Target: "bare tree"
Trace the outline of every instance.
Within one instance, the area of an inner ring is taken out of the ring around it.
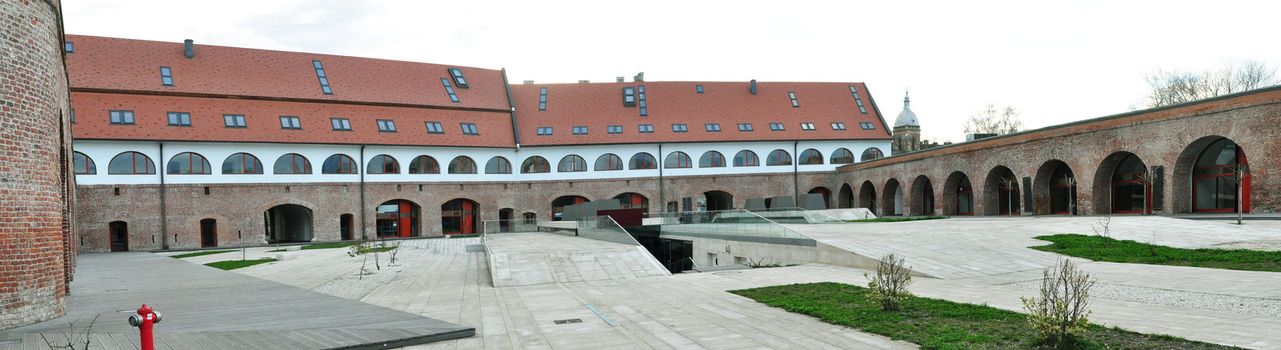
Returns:
[[[1003,135],[1017,132],[1022,128],[1022,124],[1019,118],[1020,114],[1017,110],[1010,106],[1006,106],[998,108],[995,104],[989,103],[984,108],[977,112],[968,119],[965,126],[965,132],[968,134],[978,133]]]
[[[1242,63],[1226,65],[1217,70],[1207,70],[1199,72],[1187,71],[1172,71],[1158,70],[1144,76],[1152,89],[1146,99],[1147,107],[1156,107],[1176,104],[1251,90],[1274,85],[1281,84],[1281,79],[1278,79],[1275,69],[1262,62],[1248,61]]]
[[[905,259],[890,253],[880,259],[874,276],[864,272],[864,277],[868,279],[868,289],[867,293],[869,298],[880,302],[883,311],[897,311],[901,309],[902,303],[906,301],[911,297],[911,293],[905,288],[912,283],[911,268],[905,265]]]
[[[1045,345],[1052,349],[1075,349],[1075,342],[1088,328],[1088,317],[1091,313],[1090,308],[1090,292],[1096,281],[1089,273],[1079,269],[1070,259],[1062,259],[1055,266],[1044,271],[1038,295],[1030,298],[1026,297],[1021,298],[1030,326],[1039,333]]]

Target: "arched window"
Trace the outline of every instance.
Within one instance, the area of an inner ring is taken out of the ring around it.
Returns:
[[[263,174],[262,163],[254,156],[244,152],[232,154],[225,160],[222,166],[222,174]]]
[[[1193,210],[1200,212],[1236,212],[1238,202],[1244,204],[1242,212],[1248,212],[1248,196],[1244,200],[1238,201],[1238,187],[1242,186],[1241,192],[1248,195],[1250,183],[1243,172],[1243,179],[1236,179],[1238,168],[1244,168],[1247,164],[1245,154],[1236,143],[1226,138],[1221,138],[1207,146],[1198,157],[1193,170]]]
[[[824,161],[822,154],[818,150],[814,149],[807,149],[802,151],[798,159],[799,165],[822,165]]]
[[[289,153],[278,158],[273,167],[274,174],[311,174],[312,172],[311,166],[309,160],[303,156],[295,153]]]
[[[399,166],[397,161],[392,157],[388,155],[377,155],[368,162],[366,173],[369,174],[399,174]]]
[[[352,158],[343,154],[334,154],[326,159],[322,166],[322,174],[357,174],[357,166]]]
[[[521,171],[521,173],[548,173],[550,170],[549,162],[544,158],[540,156],[532,156],[523,161]]]
[[[476,174],[476,167],[475,163],[471,158],[464,156],[458,156],[451,161],[448,168],[448,174]]]
[[[178,154],[171,158],[167,164],[166,174],[189,175],[196,175],[211,174],[211,167],[206,158],[196,153],[190,152],[184,152]]]
[[[734,158],[733,165],[736,167],[755,166],[759,166],[759,160],[757,155],[753,151],[747,150],[742,150],[737,153]]]
[[[683,152],[676,151],[671,153],[665,158],[663,167],[669,169],[676,168],[692,168],[691,160],[689,156]]]
[[[586,161],[580,156],[571,154],[562,158],[558,165],[558,172],[582,172],[587,171]]]
[[[854,157],[851,151],[845,148],[839,148],[832,153],[830,163],[833,164],[846,164],[854,162]]]
[[[129,151],[121,153],[114,157],[109,163],[108,174],[121,174],[125,175],[132,174],[155,174],[156,170],[150,158],[145,155],[138,152]]]
[[[438,162],[433,157],[426,155],[421,155],[414,158],[409,165],[409,174],[439,174],[440,172]]]
[[[776,149],[770,153],[767,157],[767,166],[783,166],[792,164],[791,156],[787,151],[780,149]]]
[[[603,154],[595,161],[594,170],[597,171],[602,171],[623,170],[623,165],[620,157],[611,153]]]
[[[722,154],[716,151],[707,151],[700,157],[699,168],[720,167],[725,167],[725,160]]]
[[[74,174],[79,175],[96,175],[96,166],[92,160],[92,159],[80,152],[73,152],[73,166]]]
[[[653,169],[657,169],[657,161],[651,154],[644,152],[640,152],[633,155],[630,160],[629,169],[634,170]]]
[[[874,147],[870,147],[863,152],[861,157],[861,161],[867,161],[876,159],[884,157],[882,151],[878,148]]]
[[[506,158],[499,156],[493,157],[487,162],[485,172],[487,174],[511,174],[510,162]]]

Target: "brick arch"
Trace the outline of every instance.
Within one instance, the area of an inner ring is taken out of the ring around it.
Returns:
[[[848,183],[842,183],[838,190],[837,199],[837,208],[852,208],[856,199],[854,196],[854,191]]]
[[[909,193],[906,213],[909,215],[934,215],[936,204],[933,185],[933,181],[926,175],[918,175],[913,180],[911,184]]]
[[[257,213],[265,212],[267,210],[277,206],[290,204],[302,206],[314,212],[318,206],[311,202],[294,198],[286,198],[282,199],[277,199],[267,202],[267,204],[261,205],[257,208]]]
[[[1064,184],[1055,184],[1053,176],[1060,167],[1065,168],[1069,178],[1076,180],[1076,174],[1066,162],[1058,159],[1052,159],[1043,163],[1039,166],[1033,179],[1032,190],[1035,213],[1039,215],[1044,215],[1055,214],[1052,205],[1052,199],[1057,198],[1054,193],[1056,186],[1063,186]],[[1078,206],[1076,195],[1078,188],[1075,183],[1069,183],[1070,186],[1066,188],[1066,195],[1071,208]],[[1070,214],[1076,214],[1077,210],[1069,210]]]
[[[1112,178],[1114,173],[1118,165],[1129,156],[1135,157],[1144,165],[1145,171],[1147,166],[1145,162],[1134,153],[1127,151],[1116,151],[1103,159],[1095,172],[1092,187],[1094,214],[1106,214],[1113,213],[1112,206],[1112,191],[1113,193]],[[1148,191],[1147,196],[1150,198],[1151,193]]]
[[[1237,145],[1240,149],[1242,162],[1248,166],[1248,154],[1250,150],[1231,138],[1215,135],[1202,137],[1192,142],[1182,150],[1177,159],[1170,179],[1166,180],[1171,184],[1171,204],[1174,213],[1185,213],[1192,212],[1194,207],[1192,187],[1193,170],[1197,161],[1206,148],[1215,142],[1225,139]],[[1245,199],[1243,206],[1245,212],[1249,212],[1252,186],[1253,174],[1247,174],[1244,183],[1242,195]]]
[[[880,216],[878,210],[879,208],[876,204],[877,197],[876,194],[876,186],[869,180],[865,180],[860,186],[858,193],[859,207],[865,208]]]
[[[985,178],[984,183],[982,196],[983,202],[983,215],[1018,215],[1021,211],[1021,190],[1019,189],[1018,176],[1010,168],[1003,165],[997,165],[990,170]],[[1014,180],[1013,188],[1005,188],[1007,180]],[[1001,205],[1002,201],[1007,201],[1006,205]],[[1003,210],[1007,214],[1000,214]]]
[[[882,198],[879,204],[881,208],[880,212],[882,216],[900,215],[906,211],[905,204],[898,199],[903,195],[901,183],[896,178],[890,178],[885,183],[881,192]],[[899,210],[896,214],[896,205]],[[897,206],[895,201],[898,201]]]
[[[815,186],[806,192],[806,194],[814,194],[816,193],[822,195],[825,208],[832,208],[831,203],[832,192],[831,189],[825,186]],[[803,203],[798,203],[797,204],[802,207]]]
[[[961,171],[953,171],[944,182],[943,201],[942,207],[944,215],[974,215],[974,205],[973,182],[965,172]],[[968,199],[970,207],[968,212],[960,212],[958,206],[959,195],[962,194],[958,191],[963,187],[968,189]]]

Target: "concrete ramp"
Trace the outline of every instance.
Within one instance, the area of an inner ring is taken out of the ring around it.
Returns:
[[[555,233],[530,232],[486,235],[485,241],[494,287],[518,286],[557,283],[628,279],[655,276],[666,276],[671,275],[643,246],[609,242]]]

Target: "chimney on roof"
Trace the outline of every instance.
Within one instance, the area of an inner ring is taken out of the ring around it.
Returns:
[[[634,81],[637,82],[644,82],[644,74],[645,73],[641,72],[634,77]]]
[[[752,95],[756,95],[757,93],[757,83],[755,79],[750,80],[750,85],[749,90]]]
[[[191,39],[184,39],[184,56],[189,59],[194,58],[194,41]]]
[[[578,83],[583,84],[587,84],[591,82],[588,80],[578,80]]]
[[[625,82],[625,77],[621,76],[617,76],[619,77],[616,77],[616,82],[621,83]]]
[[[534,84],[534,80],[524,80],[523,83],[525,85],[532,85]]]

